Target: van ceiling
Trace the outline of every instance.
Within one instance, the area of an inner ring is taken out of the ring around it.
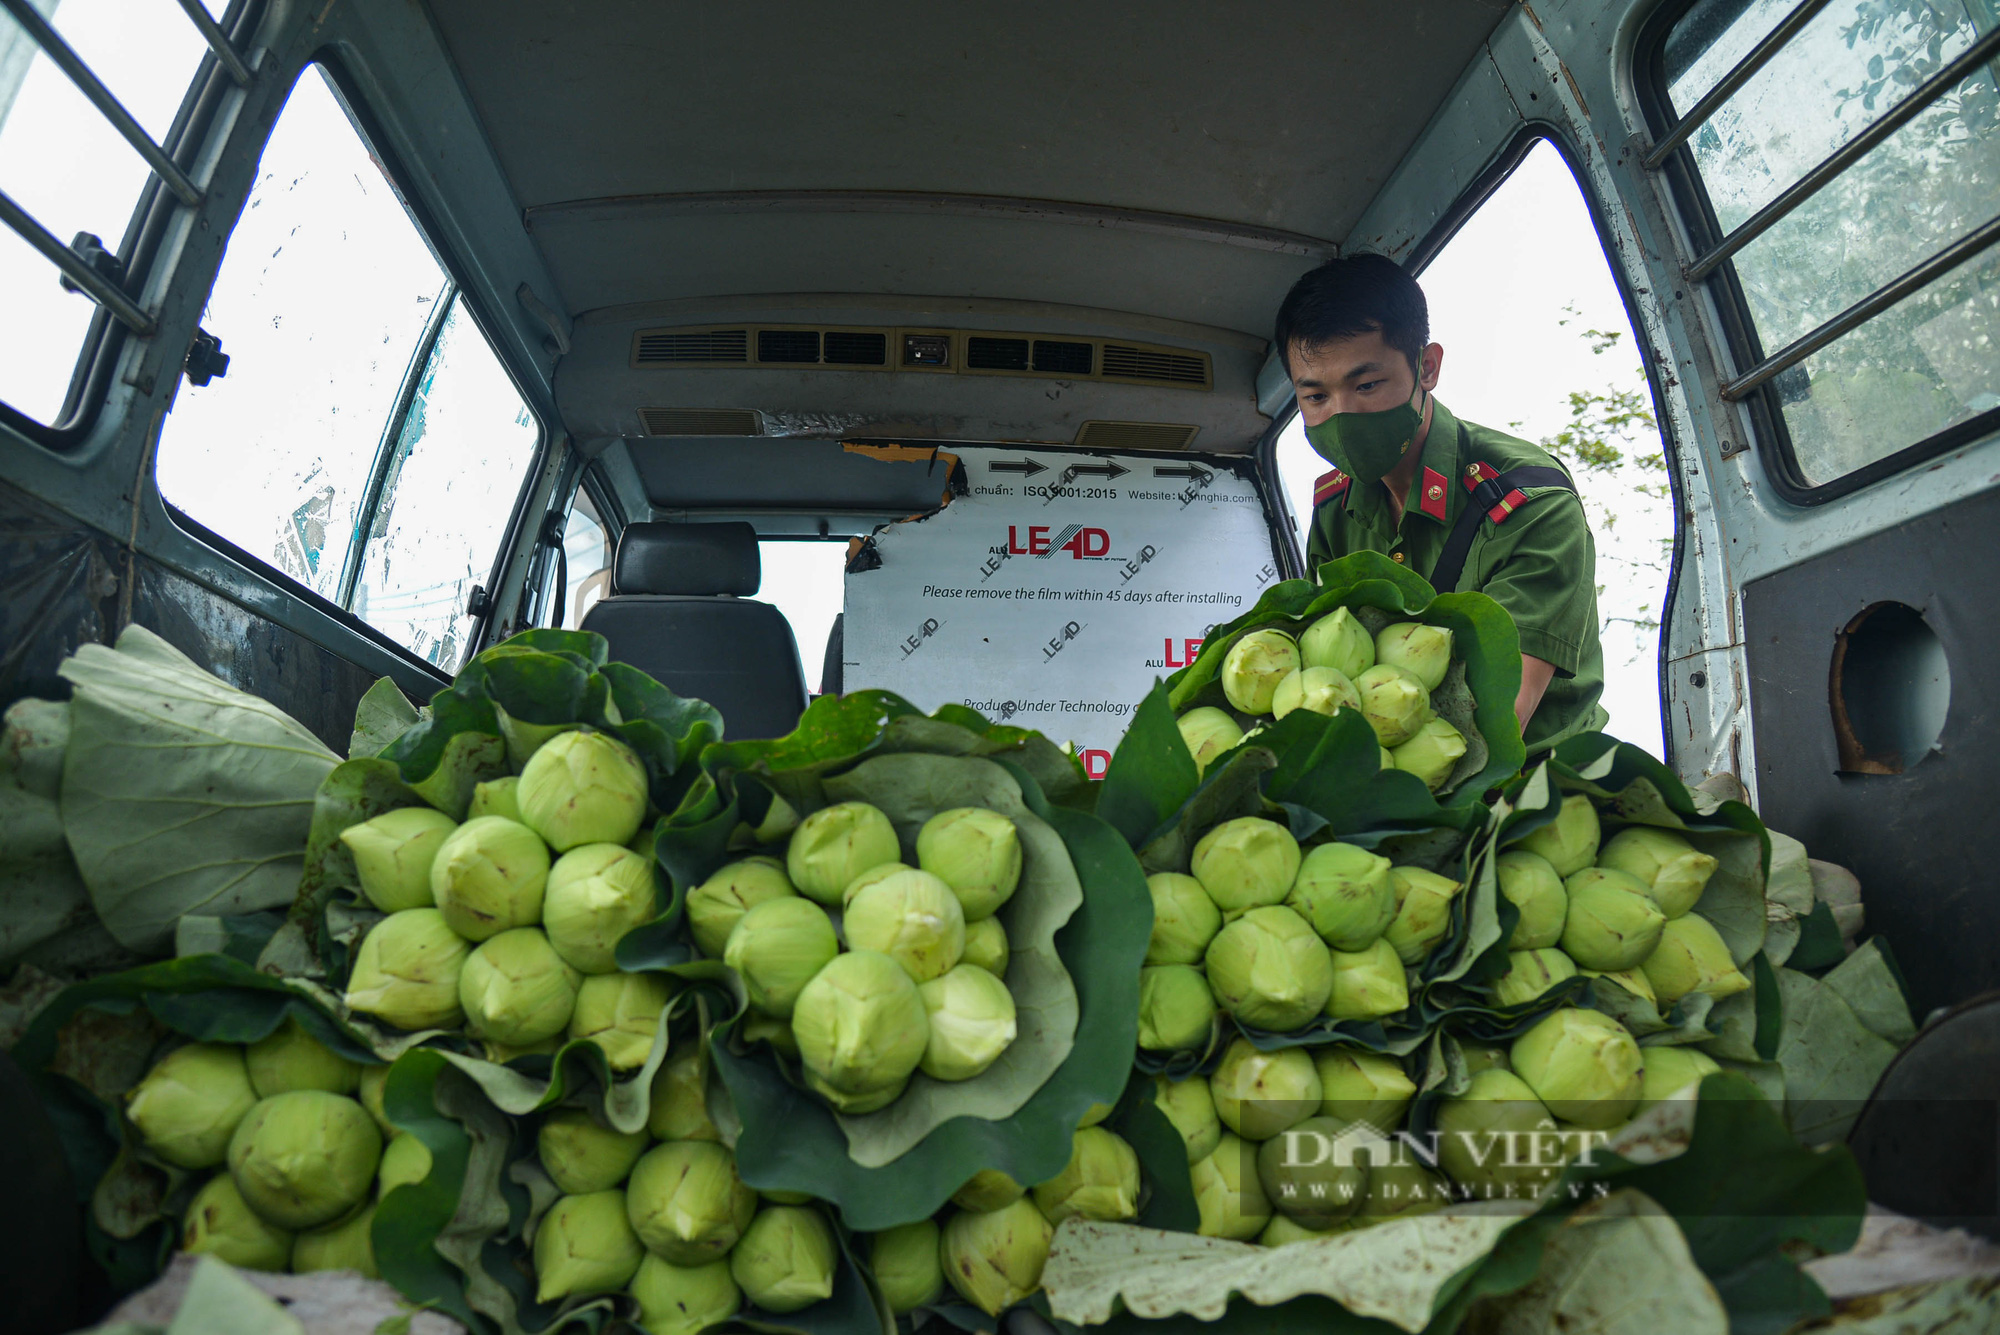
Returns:
[[[655,0],[431,0],[432,12],[578,332],[558,378],[558,400],[575,435],[641,435],[638,407],[742,408],[850,429],[884,421],[909,434],[1070,439],[1083,417],[1198,424],[1200,449],[1242,449],[1262,429],[1252,387],[1274,309],[1292,279],[1337,248],[1508,7],[1496,0],[1276,0],[1224,7],[1202,0],[1135,3],[661,5]],[[631,367],[629,350],[637,330],[733,321],[812,323],[859,315],[870,325],[928,325],[1119,337],[1209,353],[1216,363],[1213,392],[1092,384],[1088,411],[1051,416],[1043,382],[957,377],[955,412],[909,409],[912,376]]]

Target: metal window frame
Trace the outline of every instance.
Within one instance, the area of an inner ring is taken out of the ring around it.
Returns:
[[[106,399],[118,359],[133,330],[93,296],[95,308],[78,350],[63,404],[52,422],[42,422],[0,399],[0,424],[56,452],[74,449],[91,431]],[[214,36],[196,24],[209,48],[199,62],[171,126],[159,147],[177,170],[186,173],[211,129],[225,97],[238,86],[232,71],[217,54]],[[140,192],[116,252],[124,271],[124,295],[142,289],[182,202],[156,172],[149,175]],[[267,0],[232,0],[220,22],[209,21],[236,52],[256,29],[267,7]]]
[[[1999,239],[2000,216],[1952,240],[1928,258],[1775,352],[1766,353],[1735,270],[1733,256],[1951,89],[2000,56],[2000,25],[1988,30],[1970,48],[1877,116],[1862,132],[1805,173],[1732,233],[1722,229],[1688,143],[1702,123],[1785,44],[1772,38],[1794,34],[1820,7],[1806,0],[1678,120],[1674,114],[1664,67],[1668,36],[1699,0],[1670,0],[1647,18],[1634,46],[1633,72],[1640,108],[1655,143],[1644,164],[1665,176],[1696,257],[1685,269],[1686,282],[1704,284],[1712,295],[1736,374],[1722,386],[1723,397],[1748,409],[1766,477],[1779,497],[1801,508],[1824,504],[2000,430],[2000,408],[1984,412],[1826,482],[1811,483],[1801,467],[1774,381],[1779,375],[1907,297],[1937,281]]]

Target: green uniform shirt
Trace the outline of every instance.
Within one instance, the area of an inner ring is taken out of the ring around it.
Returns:
[[[1526,729],[1525,740],[1530,754],[1542,753],[1571,735],[1602,728],[1609,718],[1599,703],[1604,680],[1596,596],[1594,543],[1579,499],[1568,490],[1549,487],[1525,489],[1526,500],[1501,523],[1480,522],[1455,591],[1482,591],[1509,611],[1517,625],[1522,652],[1552,663],[1557,670]],[[1363,549],[1386,553],[1428,579],[1460,514],[1470,502],[1467,471],[1483,464],[1496,473],[1527,465],[1562,468],[1550,454],[1534,444],[1458,419],[1434,398],[1432,422],[1399,526],[1393,519],[1388,498],[1379,484],[1352,484],[1315,506],[1307,550],[1309,568]]]

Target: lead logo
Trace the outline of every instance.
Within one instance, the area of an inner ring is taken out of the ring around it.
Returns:
[[[1110,550],[1109,534],[1105,529],[1071,523],[1057,531],[1054,526],[1034,525],[1027,527],[1024,542],[1018,526],[1009,525],[1007,550],[1010,555],[1029,555],[1046,560],[1059,551],[1068,552],[1073,559],[1108,559]]]

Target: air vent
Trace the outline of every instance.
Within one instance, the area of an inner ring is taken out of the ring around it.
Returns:
[[[1025,372],[1029,370],[1030,342],[1026,339],[993,338],[974,335],[967,338],[966,367],[972,370],[1008,371]]]
[[[1033,348],[1033,366],[1036,373],[1064,376],[1089,376],[1093,371],[1094,349],[1091,343],[1053,340],[1035,340]]]
[[[634,365],[706,363],[745,363],[748,359],[748,333],[743,328],[688,331],[642,331],[635,337]]]
[[[1199,430],[1198,426],[1154,423],[1096,420],[1084,422],[1073,443],[1078,447],[1107,450],[1178,450],[1190,447]]]
[[[1104,377],[1204,387],[1210,382],[1208,360],[1203,355],[1108,342],[1104,344],[1101,373]]]
[[[888,357],[888,339],[885,333],[857,331],[831,330],[824,334],[824,363],[828,365],[886,366]]]
[[[759,363],[816,364],[820,361],[820,333],[813,330],[759,330],[757,336],[757,354]]]
[[[752,436],[761,434],[761,425],[758,413],[752,410],[729,409],[639,408],[639,415],[647,436]]]

